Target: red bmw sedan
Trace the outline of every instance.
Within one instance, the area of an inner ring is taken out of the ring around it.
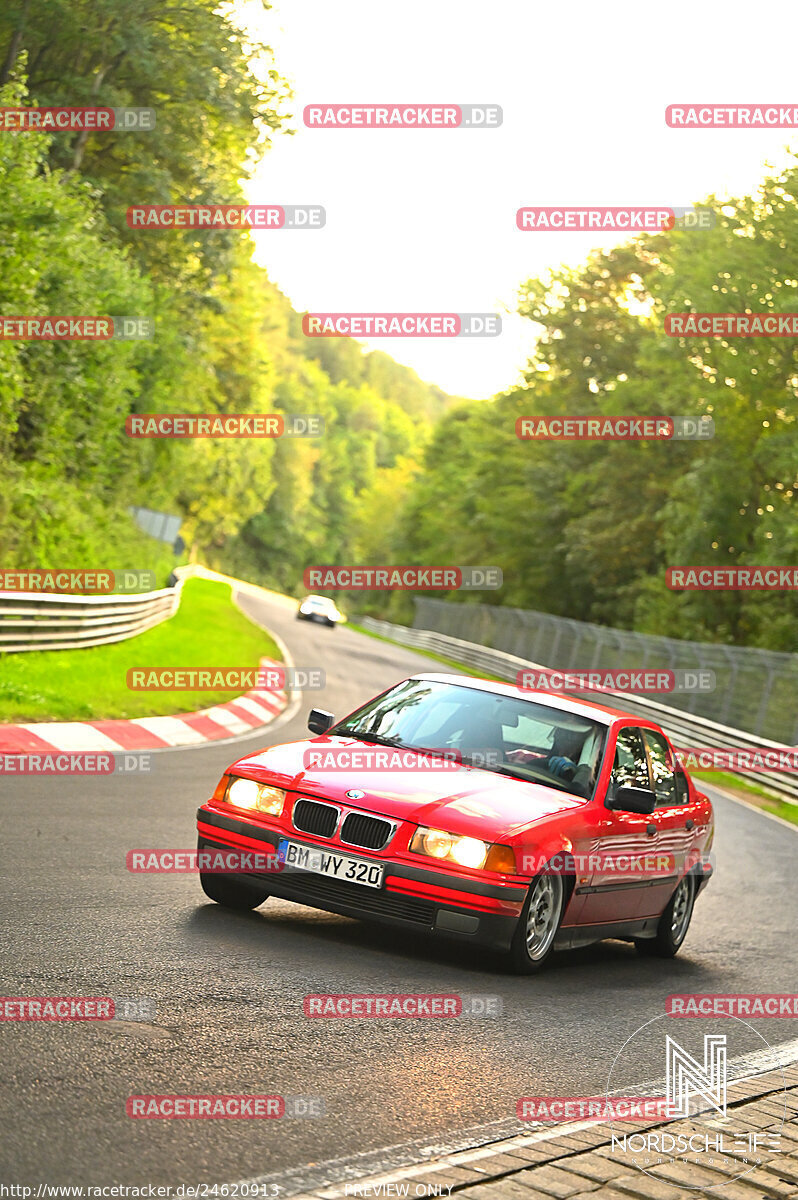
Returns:
[[[675,956],[687,933],[696,899],[710,878],[714,821],[711,803],[679,765],[667,737],[656,724],[600,705],[463,676],[425,673],[400,682],[337,723],[328,711],[312,710],[308,723],[314,739],[276,746],[232,764],[198,815],[201,884],[207,896],[226,907],[252,910],[272,895],[347,916],[456,939],[502,952],[517,973],[538,972],[554,952],[612,937],[632,941],[642,954]],[[239,872],[213,870],[214,851],[238,851]],[[257,869],[249,869],[248,852],[258,852]]]

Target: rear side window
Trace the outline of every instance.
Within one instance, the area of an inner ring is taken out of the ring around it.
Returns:
[[[676,790],[677,795],[676,804],[685,804],[689,803],[689,786],[687,777],[683,770],[677,765],[675,769]]]
[[[657,807],[671,806],[678,803],[677,785],[672,752],[665,738],[660,734],[651,730],[644,730],[643,734],[650,756],[655,792],[657,800]]]

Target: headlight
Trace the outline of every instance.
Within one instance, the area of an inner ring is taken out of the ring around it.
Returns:
[[[446,861],[452,862],[464,867],[510,874],[517,874],[517,869],[513,847],[497,844],[490,844],[475,838],[458,836],[438,829],[418,826],[408,848],[413,852]]]
[[[460,837],[441,830],[424,827],[419,827],[412,838],[409,849],[413,852],[456,863],[462,866],[480,870],[484,865],[490,846],[483,841],[469,837]]]
[[[411,844],[411,849],[438,858],[445,858],[449,856],[454,840],[448,833],[437,830],[420,828]]]
[[[487,854],[488,847],[484,842],[472,838],[464,837],[456,840],[450,852],[450,857],[463,866],[479,870],[483,867]]]
[[[224,798],[227,803],[241,809],[258,811],[276,816],[281,814],[287,794],[284,790],[243,777],[232,777],[226,791]]]

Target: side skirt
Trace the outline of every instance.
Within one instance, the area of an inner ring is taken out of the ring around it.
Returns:
[[[554,948],[560,950],[576,948],[609,938],[628,940],[634,938],[654,938],[659,917],[649,917],[641,920],[614,922],[601,924],[561,927],[554,941]]]

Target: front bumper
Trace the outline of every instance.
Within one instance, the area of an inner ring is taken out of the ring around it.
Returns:
[[[271,895],[352,918],[373,921],[399,928],[435,934],[499,950],[508,950],[526,894],[524,887],[487,883],[380,858],[385,867],[384,887],[378,889],[334,879],[312,872],[298,870],[254,872],[241,876],[266,884]],[[287,836],[301,844],[366,858],[356,847],[322,846],[290,831],[274,831],[205,807],[198,809],[198,848],[202,850],[275,850],[280,837]]]

